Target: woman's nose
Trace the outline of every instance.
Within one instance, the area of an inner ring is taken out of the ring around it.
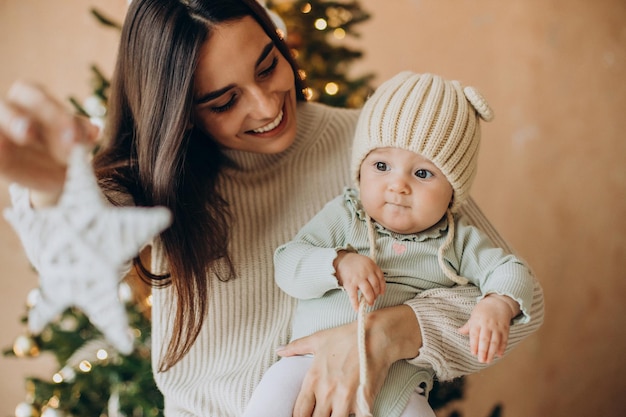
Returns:
[[[259,120],[275,118],[279,110],[277,100],[276,95],[272,94],[261,86],[255,86],[250,89],[249,95],[250,99],[249,104],[249,115],[253,118]]]

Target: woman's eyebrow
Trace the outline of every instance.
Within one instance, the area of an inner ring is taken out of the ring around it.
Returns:
[[[205,103],[214,99],[222,95],[235,86],[233,83],[225,87],[205,94],[199,97],[194,100],[195,104],[200,104]],[[275,44],[271,40],[263,49],[256,62],[255,67],[259,66],[263,61],[270,53],[273,49]]]
[[[261,64],[261,63],[269,54],[273,49],[274,45],[273,41],[270,41],[262,50],[260,55],[255,64],[255,67]]]
[[[230,84],[225,87],[218,90],[213,91],[200,96],[194,100],[195,105],[196,104],[200,104],[208,102],[222,95],[235,86],[234,84]]]

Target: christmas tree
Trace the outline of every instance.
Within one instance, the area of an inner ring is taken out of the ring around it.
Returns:
[[[373,89],[370,85],[373,75],[369,74],[353,77],[349,74],[350,66],[354,61],[362,57],[362,52],[348,46],[346,41],[360,36],[354,27],[369,19],[370,15],[362,9],[357,1],[319,1],[297,0],[277,2],[268,1],[267,6],[284,19],[287,33],[286,42],[290,47],[301,69],[301,73],[308,87],[308,97],[312,100],[335,106],[360,108]]]
[[[141,291],[142,287],[133,283],[136,279],[129,276],[120,286],[120,299],[126,302],[129,324],[135,336],[135,348],[130,355],[121,355],[109,344],[81,311],[70,307],[38,335],[21,335],[17,337],[12,348],[3,353],[22,358],[36,357],[43,352],[53,354],[59,369],[47,380],[32,377],[26,380],[26,401],[16,405],[15,417],[124,416],[162,416],[163,399],[155,384],[152,374],[150,359],[150,297]],[[27,306],[32,307],[39,297],[38,290],[33,290],[28,297]]]

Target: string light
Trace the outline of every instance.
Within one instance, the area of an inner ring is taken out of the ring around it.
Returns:
[[[329,95],[335,95],[338,93],[339,89],[339,87],[337,83],[333,82],[330,82],[325,85],[325,92]]]
[[[50,407],[54,408],[58,408],[60,404],[60,401],[58,397],[56,396],[54,396],[50,398],[47,405]]]
[[[28,308],[32,308],[33,307],[38,303],[41,298],[41,294],[39,289],[37,288],[32,290],[28,292],[26,304]]]
[[[337,39],[344,39],[346,35],[346,34],[345,30],[342,28],[336,28],[333,32],[333,36]]]
[[[74,382],[76,377],[76,374],[73,368],[69,366],[65,366],[57,373],[61,376],[62,380],[62,381],[69,382]]]
[[[16,356],[21,358],[26,357],[34,357],[38,356],[40,351],[37,343],[34,338],[28,335],[19,335],[15,340],[13,346],[13,351]]]
[[[15,409],[15,416],[18,417],[37,417],[40,415],[40,411],[32,404],[26,403],[27,402],[22,402],[17,405]]]
[[[106,360],[108,357],[108,352],[104,349],[99,349],[96,354],[96,357],[100,360]]]
[[[78,367],[81,371],[87,373],[91,371],[92,367],[91,363],[89,361],[85,360],[81,361]]]
[[[312,5],[309,3],[305,3],[301,8],[301,12],[305,14],[306,14],[310,13],[312,9]]]
[[[321,31],[326,29],[328,25],[327,21],[326,20],[322,18],[317,18],[314,24],[314,26],[316,29]]]

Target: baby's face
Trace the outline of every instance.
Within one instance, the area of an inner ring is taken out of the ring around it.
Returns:
[[[441,171],[429,160],[419,154],[402,149],[387,147],[374,149],[363,161],[360,170],[360,197],[364,208],[370,217],[389,230],[402,234],[418,233],[431,227],[442,219],[452,199],[453,188]]]

